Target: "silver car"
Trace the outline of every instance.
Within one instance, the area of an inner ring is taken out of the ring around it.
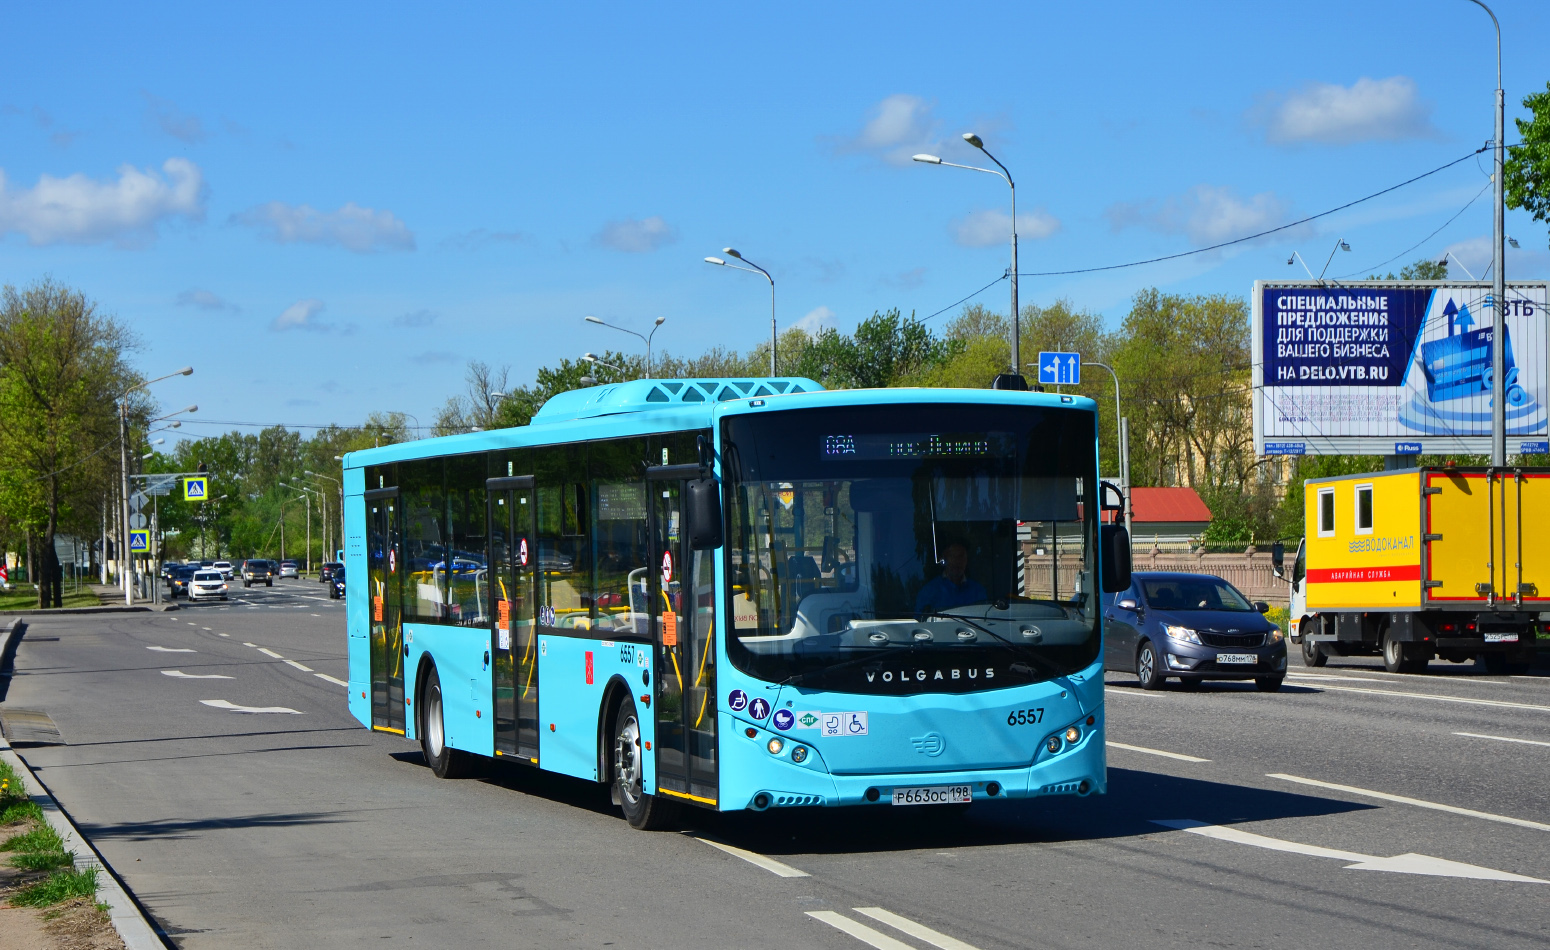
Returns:
[[[281,578],[299,578],[298,566],[295,561],[286,560],[280,562],[278,576]]]

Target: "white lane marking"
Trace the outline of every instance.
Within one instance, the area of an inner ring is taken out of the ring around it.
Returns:
[[[289,665],[301,671],[308,672],[315,672],[312,668],[306,666],[296,661],[289,659],[285,659],[284,662]]]
[[[151,651],[169,653],[194,653],[198,651],[190,648],[169,648],[161,646],[147,646],[146,649]]]
[[[240,713],[253,714],[275,713],[280,714],[303,714],[299,711],[288,707],[279,706],[265,707],[253,707],[237,705],[223,699],[217,700],[201,700],[201,704]]]
[[[320,615],[315,613],[313,613],[309,616],[316,617],[320,617]]]
[[[1339,675],[1333,674],[1288,673],[1286,678],[1295,679],[1326,680],[1368,682],[1386,682],[1377,678]]]
[[[284,659],[283,656],[267,648],[258,648],[259,652],[276,659]]]
[[[911,946],[868,926],[852,920],[834,911],[807,911],[807,915],[845,933],[878,950],[914,950]]]
[[[257,648],[257,645],[253,643],[244,641],[243,645],[250,648]]]
[[[1454,732],[1453,734],[1457,736],[1479,739],[1483,739],[1513,743],[1533,745],[1537,746],[1550,747],[1550,742],[1509,737],[1496,736],[1463,732]]]
[[[1413,853],[1386,858],[1298,843],[1186,819],[1182,820],[1152,820],[1151,823],[1219,840],[1277,851],[1355,862],[1347,865],[1345,869],[1383,871],[1432,876],[1547,884],[1548,881],[1474,865]]]
[[[1433,694],[1394,690],[1379,690],[1370,688],[1337,686],[1326,684],[1318,684],[1315,688],[1322,690],[1344,691],[1357,693],[1425,699],[1443,702],[1494,707],[1511,708],[1550,712],[1550,706],[1537,705],[1494,700],[1476,699]]]
[[[763,855],[706,838],[688,835],[692,838],[768,871],[779,876],[788,878],[809,877],[808,872],[802,871]]]
[[[858,907],[852,909],[943,950],[979,950],[972,945],[941,933],[914,921],[878,907]]]
[[[229,634],[223,633],[219,633],[218,636],[223,637],[229,637]]]
[[[1268,773],[1266,777],[1340,792],[1419,807],[1544,831],[1550,831],[1550,824],[1543,823],[1459,807],[1345,785],[1327,782],[1280,773]]]
[[[176,678],[199,679],[234,679],[231,676],[218,674],[188,674],[178,670],[162,670],[162,674],[167,676]]]
[[[314,675],[324,680],[339,686],[348,688],[349,684],[347,682],[323,673],[314,673]]]
[[[1163,698],[1162,696],[1152,693],[1142,692],[1137,688],[1123,688],[1112,686],[1106,686],[1105,693],[1106,697],[1113,696],[1117,696],[1143,698]]]
[[[188,625],[194,626],[198,626],[197,623],[193,622],[188,622],[187,621]]]
[[[199,629],[201,629],[208,632],[212,629],[208,627],[202,627]]]
[[[1210,761],[1209,759],[1177,753],[1111,741],[1106,741],[1106,746],[1184,761],[1196,763],[1205,763]]]

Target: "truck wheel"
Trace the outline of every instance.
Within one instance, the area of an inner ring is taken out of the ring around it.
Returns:
[[[1312,641],[1305,631],[1302,636],[1301,649],[1301,654],[1303,665],[1309,667],[1322,667],[1326,665],[1328,657],[1316,642]]]
[[[1160,659],[1153,644],[1149,641],[1144,641],[1139,649],[1136,666],[1138,682],[1143,689],[1150,690],[1157,690],[1163,688],[1167,677],[1160,672]]]
[[[1393,638],[1389,633],[1385,631],[1381,648],[1383,660],[1386,671],[1392,673],[1411,672],[1409,660],[1404,643]]]
[[[1498,652],[1483,654],[1485,668],[1488,674],[1498,676],[1507,674],[1509,665],[1507,654]]]

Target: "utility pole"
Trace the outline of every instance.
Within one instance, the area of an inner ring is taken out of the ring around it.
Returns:
[[[1497,86],[1495,92],[1494,171],[1493,231],[1492,354],[1492,425],[1491,466],[1500,469],[1506,465],[1505,372],[1505,346],[1506,340],[1504,258],[1505,239],[1504,222],[1504,149],[1505,101],[1502,85],[1500,25],[1492,10],[1481,0],[1469,0],[1485,10],[1492,20],[1496,33]]]

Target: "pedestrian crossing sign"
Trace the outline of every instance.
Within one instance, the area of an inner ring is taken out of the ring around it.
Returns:
[[[131,529],[129,533],[129,549],[131,553],[148,553],[150,550],[148,530],[135,530]]]
[[[184,499],[191,501],[203,501],[207,499],[208,481],[206,476],[188,477],[184,479]]]

